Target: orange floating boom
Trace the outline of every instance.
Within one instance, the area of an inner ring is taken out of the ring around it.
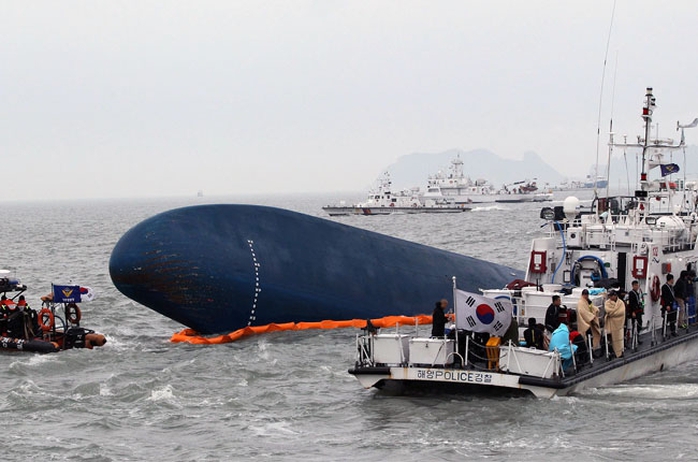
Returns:
[[[248,336],[281,331],[291,331],[313,329],[362,328],[366,327],[367,321],[363,319],[353,319],[351,320],[327,320],[316,322],[293,322],[278,324],[273,323],[260,326],[248,326],[234,331],[230,333],[212,337],[203,336],[188,327],[172,335],[170,341],[176,343],[205,344],[221,344],[233,342]],[[417,315],[415,316],[388,316],[370,320],[373,325],[378,328],[387,328],[402,325],[432,324],[432,315]]]

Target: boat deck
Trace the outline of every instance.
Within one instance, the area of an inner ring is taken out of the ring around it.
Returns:
[[[595,358],[591,364],[587,356],[586,361],[577,364],[576,371],[572,369],[566,372],[566,376],[552,379],[537,379],[533,377],[522,376],[519,381],[526,384],[539,385],[560,389],[566,389],[571,388],[594,377],[635,363],[651,357],[656,357],[658,353],[673,350],[680,346],[685,346],[698,338],[698,328],[694,325],[687,329],[679,329],[676,336],[669,335],[666,339],[662,339],[660,330],[655,331],[655,339],[652,341],[652,332],[645,332],[638,337],[642,343],[637,345],[636,349],[626,348],[622,357],[617,358],[611,353],[608,357],[604,354],[601,358]],[[660,361],[658,371],[664,370],[665,364]]]
[[[357,363],[350,371],[365,387],[388,388],[394,391],[397,384],[404,391],[438,388],[471,393],[475,390],[523,393],[545,398],[573,393],[582,389],[598,387],[622,382],[654,372],[660,371],[686,361],[698,358],[698,324],[685,329],[679,329],[677,336],[662,337],[660,329],[644,332],[638,336],[640,342],[635,349],[626,348],[622,357],[616,358],[612,353],[607,356],[602,340],[602,356],[591,358],[588,352],[575,355],[576,363],[561,374],[527,374],[509,371],[503,364],[469,354],[465,365],[457,363],[445,366],[422,364],[384,364],[378,363],[371,365]],[[500,346],[499,351],[505,359],[508,346]],[[518,349],[525,352],[531,349]]]

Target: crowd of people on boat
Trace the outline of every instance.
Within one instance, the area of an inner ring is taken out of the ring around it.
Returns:
[[[574,311],[563,305],[561,295],[553,295],[542,324],[534,318],[528,318],[528,326],[523,333],[523,342],[518,339],[518,324],[514,320],[502,339],[502,344],[506,344],[508,338],[517,344],[539,350],[558,351],[563,359],[563,370],[573,365],[573,356],[584,362],[591,356],[598,358],[607,354],[609,358],[622,358],[627,347],[643,344],[638,334],[649,327],[645,323],[645,294],[641,291],[639,280],[632,280],[630,290],[597,288],[583,289]],[[676,282],[672,274],[666,274],[666,281],[661,287],[658,294],[662,318],[662,331],[665,336],[677,336],[677,328],[686,328],[689,322],[695,322],[695,271],[687,270],[681,272]],[[447,312],[448,301],[443,299],[436,302],[432,315],[432,337],[440,338],[446,335],[453,339],[454,332],[446,329],[449,319]],[[472,337],[474,349],[485,344],[490,335],[463,332]],[[600,296],[605,297],[603,302],[597,301]],[[596,304],[591,300],[593,295],[596,300]]]
[[[539,324],[535,318],[529,318],[528,327],[524,332],[523,346],[550,351],[557,350],[564,361],[563,369],[572,364],[572,355],[588,354],[589,343],[595,357],[602,356],[602,333],[605,329],[608,352],[612,357],[621,358],[629,344],[642,344],[638,334],[647,327],[643,321],[645,302],[645,295],[640,288],[639,281],[633,280],[630,291],[600,289],[606,298],[601,308],[590,301],[590,289],[584,289],[574,311],[563,305],[559,295],[553,295],[551,303],[546,311],[544,324]],[[677,328],[686,328],[689,322],[695,322],[695,314],[688,308],[695,309],[695,288],[696,272],[689,270],[683,270],[676,281],[672,274],[666,274],[666,281],[661,287],[659,295],[662,319],[662,331],[665,336],[677,336]]]

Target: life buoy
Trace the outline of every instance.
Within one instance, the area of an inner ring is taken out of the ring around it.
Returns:
[[[79,325],[81,318],[81,311],[79,307],[75,304],[71,303],[71,304],[66,305],[65,309],[66,311],[66,319],[72,324]]]
[[[650,295],[653,302],[657,302],[658,301],[660,297],[661,287],[659,277],[656,275],[654,275],[651,282],[650,291]]]
[[[48,308],[42,308],[38,315],[38,321],[39,325],[43,332],[51,331],[54,327],[55,322],[55,318],[53,312]]]

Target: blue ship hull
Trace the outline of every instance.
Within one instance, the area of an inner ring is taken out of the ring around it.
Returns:
[[[283,209],[246,205],[203,205],[172,210],[147,219],[129,230],[114,247],[109,264],[110,275],[117,289],[131,299],[203,334],[228,332],[250,325],[291,322],[377,318],[390,315],[430,314],[437,299],[451,299],[452,276],[457,276],[459,289],[474,291],[487,287],[502,287],[513,279],[523,277],[521,272],[507,267]]]

